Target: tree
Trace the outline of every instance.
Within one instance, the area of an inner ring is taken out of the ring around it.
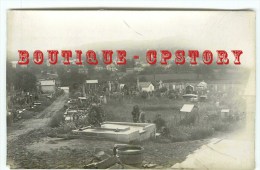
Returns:
[[[6,85],[7,90],[11,90],[13,88],[11,88],[14,84],[16,74],[16,70],[12,67],[11,63],[7,62],[6,65],[6,83],[7,87]]]
[[[118,67],[117,67],[120,72],[126,72],[126,69],[129,68],[134,68],[135,64],[135,60],[133,59],[127,59],[126,62],[126,64],[122,65],[118,65]]]
[[[146,82],[147,80],[148,79],[144,76],[141,76],[139,79],[140,82]]]
[[[14,85],[16,90],[21,90],[27,92],[35,91],[36,89],[36,83],[37,79],[35,75],[32,73],[28,71],[20,71],[19,73],[18,71],[15,77]]]
[[[126,84],[135,85],[137,82],[137,75],[133,73],[134,74],[129,74],[125,76],[121,79],[121,82]]]
[[[70,65],[67,69],[71,71],[67,72],[64,66],[63,67],[59,67],[57,71],[61,84],[61,86],[68,86],[75,90],[78,88],[84,83],[86,79],[86,75],[82,74],[78,72],[78,66]]]

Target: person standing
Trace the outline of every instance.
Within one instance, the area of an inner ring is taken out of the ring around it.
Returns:
[[[140,112],[139,121],[141,123],[145,123],[145,112],[143,111]]]
[[[136,123],[138,122],[140,114],[140,110],[138,105],[135,105],[133,108],[132,114],[133,122]]]

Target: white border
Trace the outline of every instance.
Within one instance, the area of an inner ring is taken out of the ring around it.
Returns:
[[[256,80],[256,103],[259,103],[259,69],[257,66],[260,66],[259,53],[260,46],[259,43],[259,35],[260,1],[256,0],[171,0],[152,0],[148,1],[142,0],[121,1],[115,0],[110,1],[104,0],[92,0],[88,1],[78,0],[54,0],[56,1],[50,0],[2,0],[0,3],[0,44],[0,73],[1,77],[0,86],[0,106],[1,110],[0,115],[0,169],[3,170],[8,169],[6,166],[6,116],[6,48],[6,10],[13,8],[19,9],[24,8],[92,8],[103,8],[108,7],[115,8],[119,7],[128,8],[162,8],[193,9],[197,8],[202,9],[235,9],[233,10],[242,9],[251,9],[256,11],[256,74],[258,76]],[[256,169],[260,169],[259,159],[260,157],[259,151],[260,153],[259,127],[260,115],[259,105],[257,105],[256,112],[256,156]]]

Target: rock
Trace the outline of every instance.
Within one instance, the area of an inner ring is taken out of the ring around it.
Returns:
[[[146,168],[153,168],[157,166],[157,164],[147,163],[149,164],[144,164],[143,167]]]
[[[98,151],[100,152],[97,152],[94,156],[99,159],[102,160],[104,160],[110,157],[110,155],[109,155],[103,151]]]

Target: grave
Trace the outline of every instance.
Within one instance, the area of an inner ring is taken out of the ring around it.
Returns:
[[[155,124],[149,123],[141,123],[121,122],[105,122],[103,123],[102,123],[101,127],[91,127],[91,126],[71,131],[75,134],[80,135],[92,136],[103,137],[115,141],[128,143],[134,141],[143,141],[151,138],[155,138],[156,128]]]

